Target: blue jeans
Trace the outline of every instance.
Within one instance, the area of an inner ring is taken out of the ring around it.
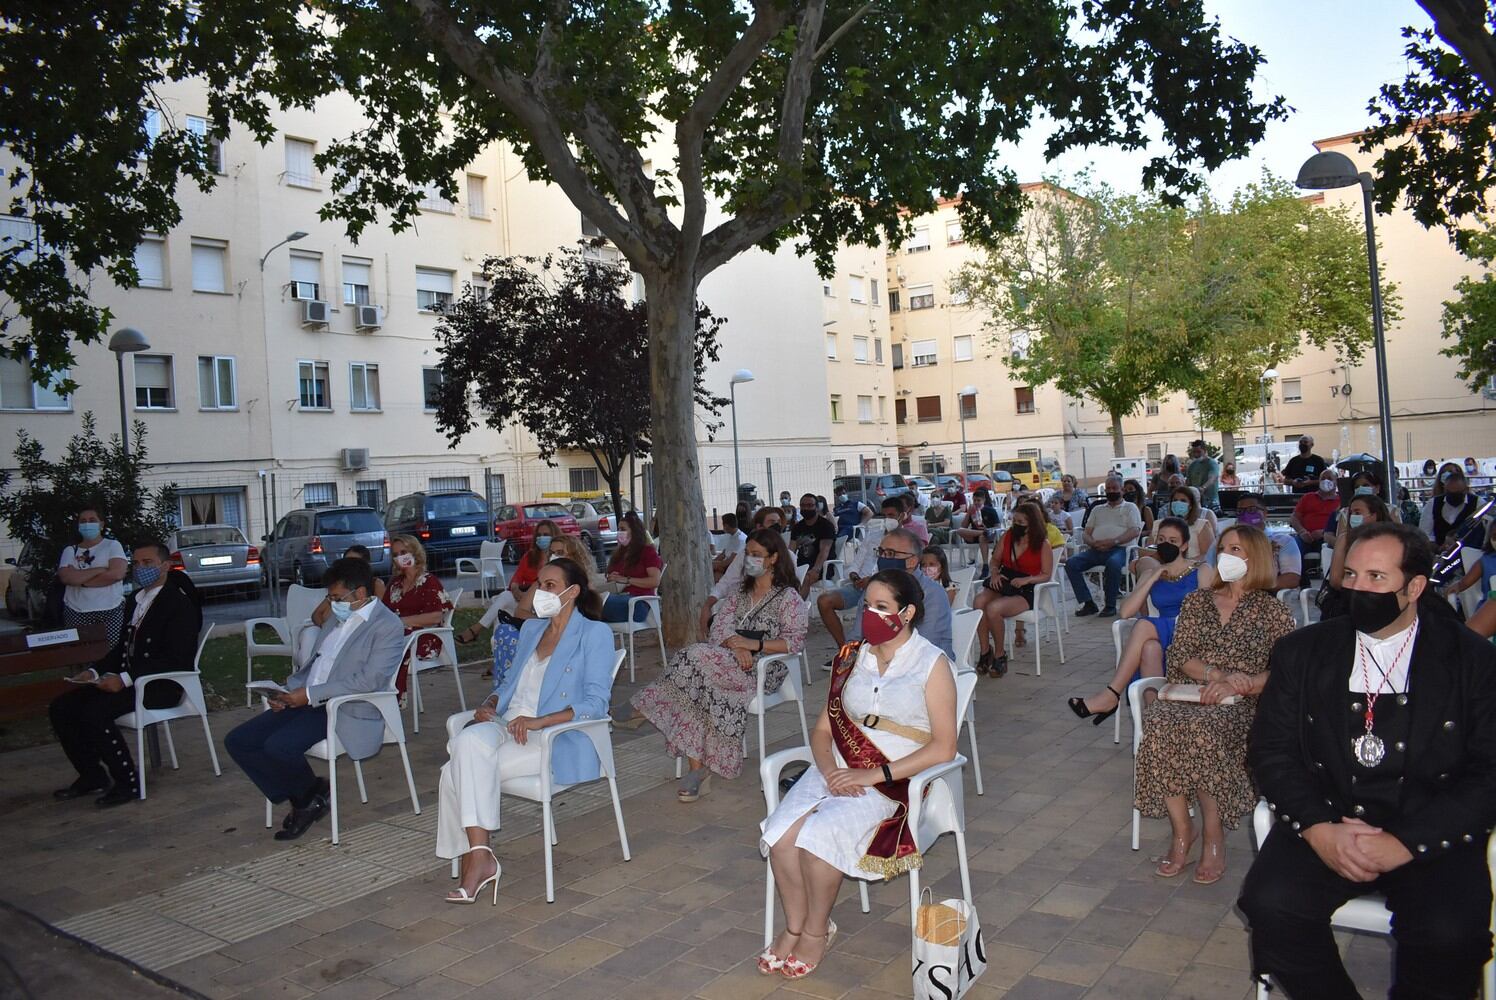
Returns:
[[[305,751],[327,737],[327,714],[324,706],[302,706],[278,711],[265,711],[230,731],[225,738],[225,747],[230,755],[268,800],[274,803],[304,797],[316,788],[316,776],[305,757]]]
[[[1104,566],[1105,609],[1115,609],[1120,588],[1121,578],[1126,562],[1126,547],[1120,545],[1104,552],[1088,548],[1081,550],[1069,558],[1066,564],[1066,573],[1072,586],[1077,602],[1082,605],[1095,602],[1084,576],[1084,572],[1098,566]]]
[[[629,600],[632,595],[622,594],[606,596],[601,612],[601,620],[610,623],[621,623],[627,621]],[[650,610],[648,605],[642,603],[635,606],[634,615],[634,622],[641,623],[647,619]]]

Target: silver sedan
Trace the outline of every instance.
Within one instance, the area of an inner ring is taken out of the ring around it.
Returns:
[[[254,599],[259,596],[262,582],[259,550],[248,542],[240,530],[232,525],[208,524],[180,528],[168,538],[173,566],[184,570],[198,589],[205,590],[246,588]]]

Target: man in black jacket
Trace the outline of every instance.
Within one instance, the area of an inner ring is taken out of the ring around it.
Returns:
[[[193,669],[202,618],[198,593],[185,573],[169,570],[170,550],[156,541],[137,546],[133,554],[135,590],[123,606],[125,627],[120,640],[97,665],[71,678],[79,687],[56,698],[48,708],[53,729],[79,776],[70,786],[54,793],[57,799],[71,799],[103,792],[95,801],[98,806],[116,806],[133,800],[139,795],[135,764],[114,719],[135,709],[135,686],[146,675]],[[147,686],[144,696],[145,708],[164,708],[179,704],[183,691],[175,682],[163,681]]]
[[[1359,997],[1339,958],[1328,920],[1349,899],[1375,891],[1386,896],[1396,946],[1393,997],[1474,997],[1490,948],[1491,893],[1485,845],[1496,820],[1496,650],[1455,620],[1418,607],[1434,562],[1430,542],[1413,526],[1376,522],[1353,531],[1343,584],[1349,614],[1292,633],[1276,644],[1250,738],[1249,766],[1276,820],[1244,882],[1239,904],[1250,922],[1255,972],[1274,976],[1290,996],[1302,1000],[1336,1000]]]

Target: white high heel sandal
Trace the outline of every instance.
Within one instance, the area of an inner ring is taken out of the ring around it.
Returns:
[[[464,905],[470,905],[475,904],[485,888],[491,883],[493,884],[493,905],[497,905],[498,884],[502,871],[502,867],[491,847],[482,845],[471,847],[468,853],[479,850],[487,851],[495,860],[496,869],[494,873],[479,884],[470,896],[461,885],[455,890],[459,895],[455,896],[449,895],[444,898],[448,903]]]

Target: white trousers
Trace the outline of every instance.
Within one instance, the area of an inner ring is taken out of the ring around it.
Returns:
[[[448,743],[449,760],[441,769],[436,855],[446,859],[457,858],[471,849],[465,828],[476,827],[492,831],[500,828],[500,788],[503,778],[539,775],[541,762],[539,740],[534,735],[524,746],[515,742],[499,719],[468,726]]]

